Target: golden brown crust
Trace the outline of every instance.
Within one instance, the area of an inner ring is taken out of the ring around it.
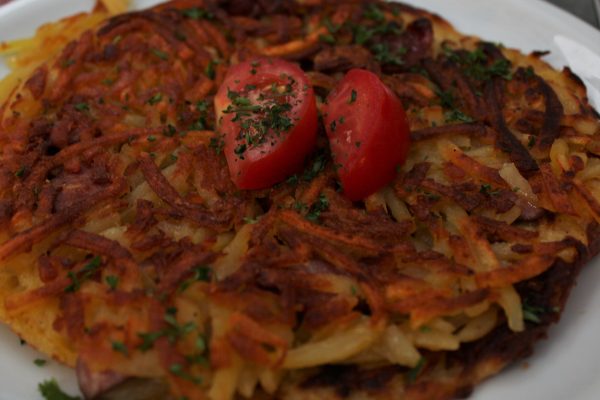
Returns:
[[[237,394],[255,398],[326,399],[363,395],[375,399],[448,399],[468,395],[477,383],[526,355],[560,315],[579,270],[599,249],[600,195],[600,121],[587,101],[582,83],[571,71],[555,72],[535,54],[530,56],[459,34],[443,18],[407,5],[374,1],[269,2],[177,0],[148,10],[116,16],[68,44],[57,58],[37,68],[0,109],[0,227],[0,298],[0,317],[34,346],[77,368],[86,397],[96,396],[101,379],[119,382],[127,377],[146,378],[167,384],[173,396],[222,400]],[[352,203],[341,195],[324,135],[301,173],[266,191],[238,192],[229,178],[210,103],[230,64],[265,54],[297,61],[306,70],[317,93],[324,98],[346,70],[365,67],[380,75],[405,105],[412,130],[412,149],[394,182],[362,202]]]

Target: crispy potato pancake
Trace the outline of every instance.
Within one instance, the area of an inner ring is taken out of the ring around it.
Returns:
[[[33,347],[74,368],[85,398],[262,399],[449,399],[468,396],[474,385],[530,353],[533,345],[559,317],[581,267],[598,251],[600,212],[600,120],[587,100],[584,84],[568,69],[558,72],[542,61],[543,53],[526,54],[459,33],[441,17],[400,3],[341,0],[227,1],[175,0],[147,10],[109,16],[120,8],[118,2],[100,3],[94,12],[44,27],[33,41],[2,45],[20,69],[0,84],[0,318]],[[391,184],[361,202],[351,202],[342,195],[322,125],[317,151],[307,160],[304,171],[267,190],[239,191],[231,181],[214,115],[213,98],[230,66],[259,55],[298,62],[323,100],[347,70],[362,67],[378,74],[402,101],[411,125],[410,155]]]

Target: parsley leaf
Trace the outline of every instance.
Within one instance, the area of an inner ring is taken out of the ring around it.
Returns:
[[[164,317],[164,321],[169,325],[162,330],[156,332],[138,333],[138,337],[142,339],[142,343],[137,347],[142,351],[149,351],[154,345],[155,341],[162,337],[166,337],[171,344],[173,344],[178,340],[193,331],[196,327],[195,323],[190,321],[184,324],[181,324],[177,321],[176,316],[177,311],[175,308],[168,309]]]
[[[55,379],[50,379],[38,384],[38,389],[44,399],[49,400],[81,400],[81,398],[77,396],[71,396],[63,392],[59,386]]]
[[[41,367],[45,366],[47,364],[47,360],[38,358],[33,361],[36,366]]]
[[[25,166],[21,166],[14,174],[16,178],[17,177],[20,178],[24,176],[26,170]]]
[[[409,384],[410,384],[414,383],[422,371],[425,364],[425,359],[421,358],[416,366],[407,372],[406,377],[407,380]]]
[[[320,41],[328,44],[332,44],[332,45],[336,43],[336,41],[335,37],[331,34],[326,34],[324,35],[319,35],[319,39]]]
[[[147,102],[147,103],[151,105],[155,105],[162,101],[162,95],[161,93],[157,93],[151,97]]]
[[[523,319],[526,321],[531,322],[535,324],[540,324],[542,321],[542,316],[550,312],[557,312],[561,311],[547,308],[543,306],[535,306],[524,302],[522,306],[523,314]]]
[[[356,101],[357,97],[357,93],[356,90],[352,89],[350,98],[348,102],[348,104],[352,104]]]
[[[465,114],[461,111],[457,109],[454,109],[444,114],[446,122],[457,122],[470,123],[474,121],[471,117]]]
[[[69,271],[68,276],[73,282],[63,290],[68,293],[76,292],[81,286],[82,282],[90,278],[99,268],[102,262],[100,257],[96,256],[87,264],[77,274],[72,271]]]
[[[112,347],[113,351],[115,351],[121,353],[126,356],[130,355],[129,354],[127,347],[123,342],[117,341],[113,341],[112,343]]]
[[[189,279],[186,280],[180,285],[179,290],[181,292],[185,291],[192,283],[201,281],[204,282],[209,282],[211,275],[211,269],[206,266],[196,266],[193,270],[193,276]]]
[[[385,16],[382,10],[378,8],[375,4],[369,4],[363,14],[364,17],[372,20],[378,22],[382,22],[385,20]]]
[[[168,60],[169,56],[168,53],[165,52],[155,48],[154,48],[151,50],[154,55],[162,60]]]
[[[445,51],[447,57],[461,66],[464,70],[466,75],[474,79],[481,81],[486,81],[494,77],[500,77],[506,80],[512,79],[512,65],[510,61],[506,59],[497,60],[489,64],[488,59],[482,48],[477,48],[471,52],[459,53],[447,48],[443,50]]]
[[[321,213],[329,209],[329,202],[327,198],[324,194],[321,194],[315,203],[311,207],[306,217],[309,220],[313,222],[318,222],[320,217]]]
[[[209,79],[214,80],[216,76],[216,72],[215,67],[221,62],[218,60],[210,60],[206,67],[204,71],[205,74]]]
[[[106,283],[107,283],[111,290],[115,290],[117,287],[119,283],[119,277],[117,276],[110,275],[105,278]]]
[[[84,102],[80,102],[82,103],[75,104],[74,107],[77,111],[82,112],[91,110],[88,104]]]
[[[174,364],[170,365],[169,370],[172,374],[182,379],[184,379],[189,381],[197,385],[202,384],[203,381],[201,377],[197,377],[193,376],[184,370],[183,366],[180,364]]]
[[[191,19],[197,20],[204,19],[213,19],[215,15],[205,9],[196,7],[195,8],[185,9],[181,11],[182,14],[187,17]]]

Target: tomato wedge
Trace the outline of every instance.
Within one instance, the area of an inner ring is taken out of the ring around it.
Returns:
[[[224,137],[224,150],[233,182],[241,189],[264,189],[282,181],[287,177],[301,170],[306,158],[316,146],[318,118],[314,92],[304,72],[296,65],[282,60],[262,58],[238,64],[231,67],[214,100],[219,131]]]
[[[346,75],[330,93],[324,111],[325,125],[334,161],[338,167],[338,175],[342,183],[344,194],[353,201],[361,200],[373,193],[393,180],[397,172],[397,167],[406,161],[409,145],[409,126],[402,104],[392,91],[374,74],[366,70],[355,69],[350,71]]]

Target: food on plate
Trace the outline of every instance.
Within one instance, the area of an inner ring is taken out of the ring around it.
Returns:
[[[405,162],[409,144],[409,125],[402,104],[395,94],[372,72],[362,69],[353,69],[347,73],[327,97],[324,109],[324,124],[327,132],[333,162],[338,165],[338,172],[344,195],[352,200],[362,200],[391,182],[397,174],[397,169]]]
[[[600,120],[587,100],[584,85],[570,70],[556,71],[542,60],[543,53],[526,54],[459,33],[439,16],[399,3],[372,1],[223,1],[175,0],[150,9],[109,16],[106,6],[41,29],[33,40],[2,45],[18,67],[0,87],[0,318],[33,347],[74,368],[85,398],[155,398],[228,400],[234,398],[327,399],[358,398],[449,399],[468,395],[476,384],[530,353],[534,345],[559,318],[581,266],[598,251],[600,211]],[[44,390],[57,390],[52,381],[43,385]]]
[[[227,75],[215,98],[215,110],[219,133],[223,136],[224,150],[228,162],[231,178],[240,189],[260,189],[269,188],[301,170],[306,159],[314,149],[316,144],[318,118],[315,96],[306,74],[295,64],[279,59],[261,58],[239,63],[229,68]]]

